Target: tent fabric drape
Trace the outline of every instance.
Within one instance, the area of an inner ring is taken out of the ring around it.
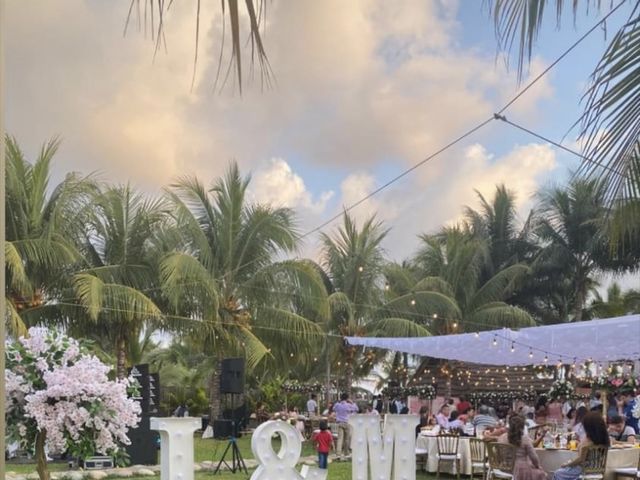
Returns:
[[[352,345],[383,348],[396,351],[437,358],[493,365],[538,365],[544,363],[546,356],[548,364],[561,363],[583,362],[589,359],[603,363],[620,360],[640,360],[640,314],[615,318],[523,328],[518,330],[502,329],[453,335],[409,338],[346,337],[347,342]]]

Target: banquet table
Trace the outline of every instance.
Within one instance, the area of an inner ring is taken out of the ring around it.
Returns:
[[[427,451],[427,455],[426,470],[432,473],[437,471],[438,460],[437,459],[438,449],[436,436],[428,436],[421,434],[417,436],[416,447]],[[461,458],[460,466],[462,475],[471,475],[471,457],[469,437],[460,437],[458,447]],[[445,472],[454,473],[454,462],[444,462],[443,465],[446,469]]]
[[[627,467],[637,467],[640,454],[640,448],[631,447],[622,449],[610,449],[608,453],[604,480],[615,480],[615,469]],[[564,463],[568,462],[577,456],[577,451],[572,451],[565,449],[535,449],[539,458],[542,469],[548,472],[552,472],[561,467]]]

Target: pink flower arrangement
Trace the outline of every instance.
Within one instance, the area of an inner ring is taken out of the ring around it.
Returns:
[[[8,343],[5,350],[7,367],[5,371],[7,435],[11,441],[18,441],[23,448],[33,451],[36,434],[45,430],[47,445],[51,453],[67,451],[76,456],[85,457],[95,453],[106,454],[115,453],[121,445],[130,443],[127,435],[128,429],[139,424],[140,405],[128,396],[128,391],[136,380],[109,380],[110,367],[102,363],[98,358],[83,351],[77,341],[57,331],[43,328],[31,328],[28,336]]]

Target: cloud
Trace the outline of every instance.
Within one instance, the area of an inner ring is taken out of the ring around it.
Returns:
[[[302,178],[294,172],[286,161],[280,158],[270,159],[268,167],[259,169],[254,175],[250,186],[252,194],[257,202],[270,204],[276,207],[285,207],[304,210],[309,210],[313,213],[318,214],[324,212],[327,203],[334,195],[334,191],[326,191],[321,193],[318,199],[314,201]]]
[[[59,179],[69,170],[101,171],[106,179],[116,182],[130,181],[153,193],[179,175],[196,174],[206,183],[221,174],[230,160],[236,159],[245,174],[254,170],[253,195],[262,201],[302,209],[305,226],[313,227],[376,188],[389,177],[380,171],[398,172],[417,162],[490,114],[518,88],[514,77],[496,65],[493,53],[459,46],[458,2],[409,0],[398,5],[384,0],[273,1],[269,6],[265,43],[278,86],[263,93],[255,82],[241,98],[228,88],[220,95],[212,91],[220,39],[221,14],[217,4],[202,5],[200,55],[195,90],[190,92],[194,41],[194,10],[190,2],[175,2],[166,18],[167,54],[160,50],[154,62],[152,41],[133,31],[121,37],[129,3],[70,1],[59,3],[45,2],[36,9],[26,7],[22,0],[7,0],[6,127],[30,153],[51,135],[60,134],[65,140],[53,166]],[[479,148],[451,150],[353,211],[359,219],[373,212],[400,231],[391,250],[406,251],[418,232],[455,217],[461,204],[474,202],[474,186],[484,191],[501,178],[525,199],[538,180],[522,178],[524,158],[537,158],[529,167],[534,176],[550,171],[542,151],[529,146],[500,159]],[[519,120],[535,116],[540,103],[554,95],[548,76],[515,105]],[[538,73],[544,61],[535,59],[531,74]],[[487,135],[473,140],[489,144]],[[303,177],[307,171],[328,173]],[[295,158],[296,172],[286,160]]]

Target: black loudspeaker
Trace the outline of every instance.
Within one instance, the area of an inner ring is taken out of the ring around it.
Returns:
[[[231,420],[222,419],[224,420],[214,420],[213,425],[213,435],[215,439],[227,439],[231,437],[236,437],[237,439],[240,435],[239,426],[238,422]]]
[[[245,363],[244,358],[227,358],[229,359],[222,359],[220,383],[220,393],[225,394],[239,394],[244,393],[244,375]]]
[[[150,429],[150,421],[148,416],[143,415],[139,424],[135,429],[130,429],[128,434],[131,444],[126,446],[126,450],[130,458],[130,463],[134,465],[156,465],[158,462],[158,440],[159,436],[158,432]]]

